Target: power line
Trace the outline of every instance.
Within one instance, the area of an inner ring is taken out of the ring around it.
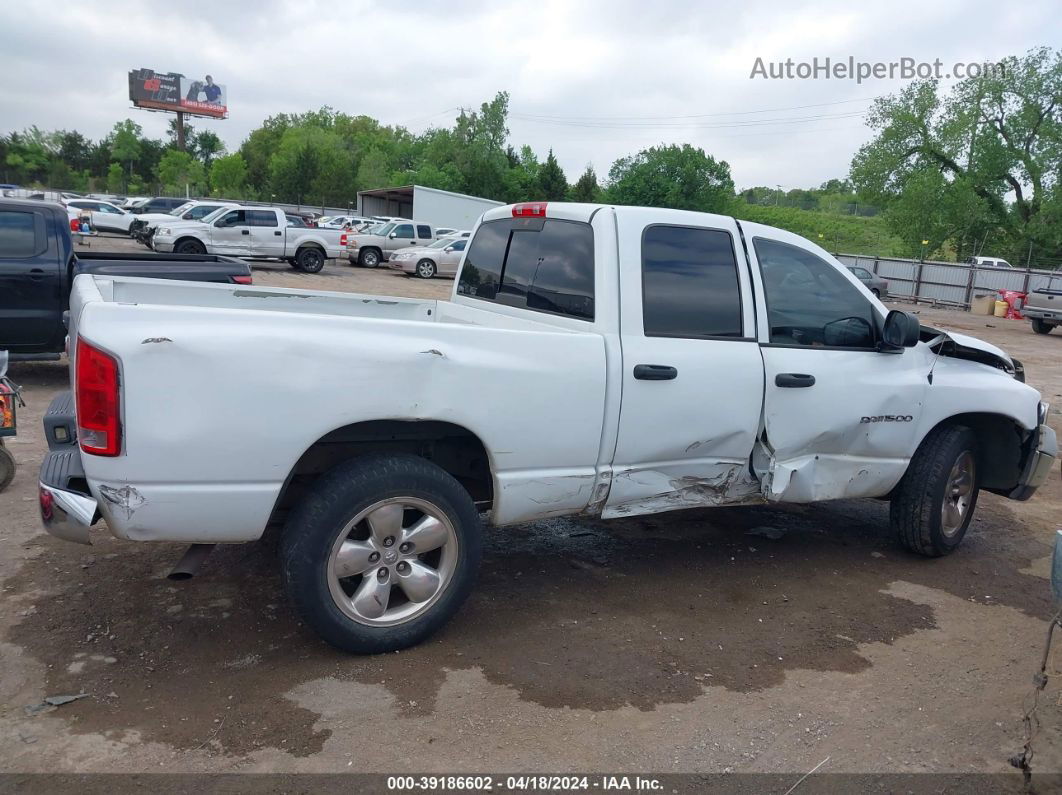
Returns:
[[[641,122],[588,122],[549,120],[534,118],[515,113],[509,114],[513,119],[533,123],[565,127],[577,127],[595,129],[660,129],[675,128],[712,129],[745,128],[798,123],[798,124],[826,120],[835,120],[861,117],[865,115],[863,110],[833,114],[818,114],[801,117],[783,117],[764,119],[704,123],[672,122],[649,123]]]
[[[879,97],[870,97],[796,106],[750,110],[687,115],[641,116],[574,116],[555,114],[520,113],[516,111],[510,111],[510,115],[519,115],[524,117],[565,121],[634,121],[690,119],[745,115],[823,107],[860,102],[871,102]]]

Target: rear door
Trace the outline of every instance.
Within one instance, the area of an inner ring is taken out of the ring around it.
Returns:
[[[210,234],[212,253],[220,255],[239,256],[250,256],[252,251],[251,233],[245,210],[231,210],[216,220],[210,230]]]
[[[60,314],[62,303],[60,269],[54,242],[51,242],[44,210],[21,209],[0,209],[0,349],[18,350],[49,345],[61,333]]]
[[[885,312],[883,306],[858,288],[858,279],[820,248],[790,233],[760,225],[743,223],[758,289],[766,300],[758,323],[766,377],[764,414],[766,454],[761,466],[769,497],[793,503],[845,497],[879,496],[891,489],[902,475],[915,446],[919,412],[924,401],[933,354],[923,345],[896,353],[878,353],[877,345]]]
[[[759,484],[750,472],[750,460],[760,423],[763,389],[763,363],[756,340],[753,294],[736,224],[731,218],[691,212],[668,212],[668,223],[659,223],[660,210],[625,209],[617,212],[619,236],[622,361],[622,398],[611,486],[603,516],[622,516],[689,507],[732,503],[759,498]]]
[[[247,219],[250,231],[251,245],[251,255],[258,257],[283,257],[285,253],[285,236],[284,229],[279,225],[278,218],[279,213],[274,210],[246,210]]]
[[[423,224],[415,224],[415,230],[417,241],[417,245],[429,245],[435,238],[431,226]]]

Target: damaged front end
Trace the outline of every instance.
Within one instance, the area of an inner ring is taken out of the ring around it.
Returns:
[[[997,347],[974,337],[954,332],[945,331],[922,325],[920,339],[930,347],[937,355],[977,362],[1000,370],[1021,382],[1025,383],[1025,372],[1022,363]]]

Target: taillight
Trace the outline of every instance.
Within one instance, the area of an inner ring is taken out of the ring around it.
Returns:
[[[76,346],[76,365],[75,384],[78,436],[81,449],[87,453],[103,456],[118,456],[121,448],[121,429],[119,411],[119,372],[117,359],[97,349],[79,337]]]
[[[252,275],[237,275],[232,277],[233,283],[249,285],[252,284]]]
[[[79,218],[71,218],[69,222],[70,231],[77,234],[80,230],[80,222]]]
[[[342,233],[340,239],[340,245],[345,248],[347,245],[347,233]]]
[[[528,202],[514,205],[512,211],[513,217],[544,217],[546,214],[547,202]]]

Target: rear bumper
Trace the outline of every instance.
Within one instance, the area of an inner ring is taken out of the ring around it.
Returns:
[[[1050,472],[1058,459],[1058,445],[1055,431],[1045,424],[1041,424],[1035,433],[1034,445],[1027,458],[1018,485],[1006,495],[1010,498],[1021,501],[1028,500],[1047,479]]]
[[[1038,307],[1025,305],[1020,309],[1024,317],[1038,319],[1056,323],[1062,323],[1062,311],[1057,310],[1043,309]]]
[[[65,391],[54,398],[44,417],[44,430],[50,449],[42,462],[39,477],[39,508],[42,525],[49,534],[76,543],[89,544],[89,529],[101,518],[97,502],[89,493],[74,430],[73,402],[71,393]]]

